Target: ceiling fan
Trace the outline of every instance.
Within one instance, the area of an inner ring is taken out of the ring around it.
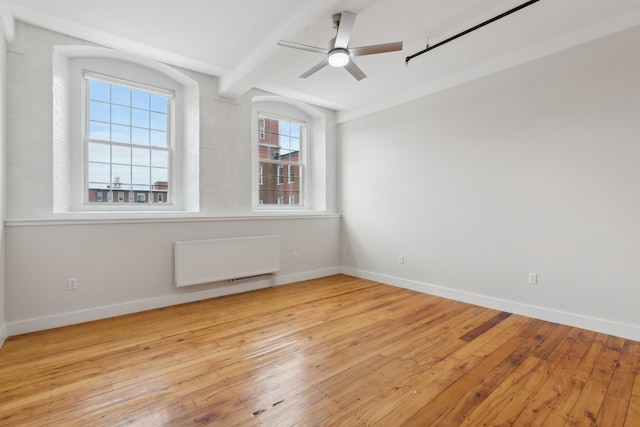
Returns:
[[[402,50],[403,44],[399,42],[358,47],[349,48],[349,44],[356,16],[356,14],[349,12],[343,12],[332,15],[332,22],[333,26],[337,31],[336,36],[330,40],[328,49],[320,48],[282,40],[277,43],[281,46],[327,55],[322,61],[301,75],[300,78],[306,78],[310,76],[328,65],[345,68],[351,75],[359,81],[366,78],[366,74],[353,62],[352,57],[391,52]]]

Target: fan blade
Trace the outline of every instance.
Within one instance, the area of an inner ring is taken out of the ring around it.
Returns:
[[[356,15],[350,12],[342,12],[341,15],[335,42],[335,48],[342,48],[346,49],[348,45],[351,36],[355,21]]]
[[[343,67],[355,78],[359,81],[367,77],[365,73],[352,61],[351,61],[346,65]]]
[[[329,50],[312,46],[305,45],[297,43],[286,41],[280,40],[277,44],[281,46],[307,51],[315,53],[327,54]]]
[[[401,51],[403,48],[403,42],[397,42],[393,43],[383,44],[367,46],[351,48],[350,47],[349,51],[352,56],[362,56],[367,55],[384,53],[397,51]]]
[[[328,65],[328,59],[326,58],[319,63],[310,69],[306,72],[299,76],[299,78],[306,78],[310,76],[323,68]]]

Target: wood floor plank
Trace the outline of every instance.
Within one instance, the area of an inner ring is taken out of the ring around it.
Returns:
[[[597,419],[595,424],[603,426],[606,425],[619,426],[623,425],[626,417],[626,410],[628,406],[639,361],[640,347],[640,343],[628,341],[624,341],[622,350],[619,361],[616,365]]]
[[[596,425],[597,417],[601,407],[612,376],[621,354],[621,351],[617,344],[621,339],[614,337],[606,337],[605,344],[602,348],[593,364],[593,368],[580,391],[580,395],[574,405],[568,418],[567,426],[575,426]]]
[[[407,425],[432,425],[445,422],[460,424],[468,414],[485,398],[501,379],[513,371],[536,347],[539,341],[545,336],[546,332],[534,334],[532,330],[530,337],[513,336],[499,348],[494,350],[480,363],[464,375],[457,381],[437,396],[409,419]],[[542,328],[554,329],[557,325],[545,324]]]
[[[640,418],[640,360],[638,366],[633,376],[633,384],[624,423],[624,427],[630,427],[634,425]]]
[[[481,426],[640,425],[640,343],[440,298],[342,275],[292,284],[12,337],[0,348],[0,426],[123,426],[128,425],[321,426],[404,425]]]

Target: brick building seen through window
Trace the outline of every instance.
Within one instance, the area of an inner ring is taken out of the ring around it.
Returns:
[[[303,205],[302,182],[302,160],[301,151],[304,126],[298,123],[261,116],[259,120],[258,152],[259,160],[259,180],[258,203],[264,205]]]
[[[167,203],[168,195],[168,181],[158,181],[154,183],[150,191],[136,191],[123,188],[119,181],[119,177],[116,175],[113,183],[105,188],[89,188],[88,195],[88,202],[94,203]]]

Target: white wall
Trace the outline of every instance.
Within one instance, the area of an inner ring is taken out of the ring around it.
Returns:
[[[27,25],[18,24],[16,42],[8,47],[8,94],[9,106],[7,163],[8,167],[6,250],[6,321],[9,335],[226,293],[231,291],[270,285],[269,279],[228,288],[224,284],[176,289],[173,283],[173,242],[180,240],[253,235],[277,234],[281,236],[281,266],[278,283],[337,273],[339,264],[340,218],[336,215],[335,172],[335,112],[318,108],[325,116],[327,123],[328,189],[327,211],[275,217],[255,216],[251,210],[251,99],[265,92],[250,91],[235,103],[214,98],[216,79],[198,73],[181,70],[200,85],[200,195],[201,211],[199,215],[168,218],[166,214],[150,219],[136,219],[139,215],[129,215],[129,219],[112,220],[101,214],[58,215],[53,213],[52,180],[52,54],[54,45],[87,43],[63,35]],[[70,292],[66,289],[68,278],[77,278],[79,290]],[[298,252],[298,260],[292,260],[292,251]]]
[[[506,310],[640,339],[640,261],[640,85],[637,80],[640,75],[640,27],[500,74],[343,125],[339,128],[341,168],[340,173],[343,232],[342,261],[349,273]],[[529,272],[538,273],[539,285],[527,284]],[[398,256],[405,255],[405,264],[398,263]]]
[[[277,281],[281,284],[338,273],[340,220],[336,215],[324,218],[207,220],[113,223],[89,223],[30,225],[13,225],[6,228],[7,263],[6,316],[10,335],[158,307],[272,285],[269,278],[240,285],[223,282],[219,284],[176,288],[173,282],[173,241],[272,234],[280,235],[281,267]],[[68,278],[77,278],[78,290],[67,291]],[[298,256],[294,260],[292,255],[295,250]]]
[[[59,219],[61,215],[53,213],[52,177],[53,173],[52,128],[53,107],[52,82],[52,58],[54,45],[83,44],[87,43],[61,34],[24,24],[17,23],[17,41],[9,46],[8,94],[10,107],[8,157],[8,219],[13,220],[38,219]],[[225,216],[246,215],[251,213],[251,101],[254,96],[267,94],[256,90],[250,91],[235,102],[215,98],[217,79],[191,71],[180,70],[197,82],[200,88],[200,193],[201,215],[206,216]],[[327,128],[327,177],[335,176],[335,112],[315,107],[326,116]],[[335,178],[328,185],[326,209],[328,213],[336,213]]]
[[[0,225],[0,347],[8,335],[5,325],[5,232],[4,224],[5,212],[5,198],[6,190],[5,173],[6,126],[7,111],[6,108],[6,84],[7,66],[6,62],[7,50],[7,46],[4,36],[0,33],[0,220],[3,222]]]

